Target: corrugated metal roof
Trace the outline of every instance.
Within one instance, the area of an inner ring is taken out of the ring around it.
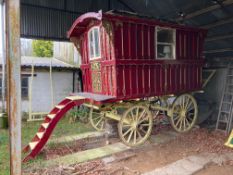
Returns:
[[[217,7],[192,17],[180,22],[193,26],[207,26],[205,25],[228,19],[233,18],[233,0],[197,0],[193,1],[181,0],[165,0],[161,1],[149,0],[76,0],[59,0],[55,1],[41,0],[36,1],[34,0],[21,0],[21,35],[24,37],[41,38],[59,40],[67,40],[66,33],[72,24],[79,15],[88,12],[94,11],[96,12],[102,9],[105,12],[113,9],[120,10],[126,10],[136,12],[141,14],[174,21],[181,17],[179,15],[181,11],[185,16],[215,6]],[[208,37],[224,34],[233,34],[233,20],[230,22],[209,28]],[[229,37],[227,40],[219,39],[213,42],[208,42],[204,45],[206,51],[222,49],[222,47],[231,48],[233,47],[233,37]],[[215,55],[220,55],[223,57],[229,57],[229,55],[233,56],[233,51],[229,51],[227,52],[218,53]],[[214,57],[215,54],[206,52],[205,57]]]
[[[36,67],[42,67],[46,68],[51,66],[49,65],[52,64],[52,67],[55,68],[73,69],[79,69],[76,66],[69,64],[55,58],[41,57],[26,56],[22,56],[21,59],[21,66],[26,67],[31,67],[33,65]],[[0,66],[2,63],[2,59],[0,59]]]

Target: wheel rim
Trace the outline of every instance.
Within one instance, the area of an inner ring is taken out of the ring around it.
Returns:
[[[171,123],[174,129],[179,132],[186,132],[190,130],[195,124],[197,118],[197,114],[198,112],[196,100],[195,101],[194,97],[188,94],[184,94],[180,96],[174,101],[174,102],[172,106],[172,110]]]
[[[91,108],[90,113],[89,119],[92,126],[98,131],[102,131],[104,130],[105,122],[104,114],[100,111],[96,109]]]
[[[118,129],[119,135],[121,139],[126,145],[131,146],[136,146],[141,144],[145,142],[149,136],[150,136],[153,124],[153,121],[152,116],[150,112],[147,107],[141,106],[135,106],[130,108],[124,113],[124,114],[120,121],[119,120]]]

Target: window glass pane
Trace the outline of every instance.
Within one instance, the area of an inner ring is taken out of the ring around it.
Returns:
[[[157,44],[157,58],[162,58],[169,59],[174,58],[173,55],[173,49],[172,45],[164,44]]]
[[[175,42],[173,40],[173,30],[167,29],[159,29],[158,27],[157,37],[157,41],[160,42],[171,43]]]
[[[89,34],[89,50],[90,58],[93,58],[94,56],[94,42],[93,35],[93,31],[90,31]]]
[[[22,78],[22,83],[21,81],[22,85],[20,86],[24,87],[28,87],[28,78]]]
[[[28,97],[28,88],[23,88],[22,86],[22,97]]]
[[[95,47],[95,57],[99,57],[100,55],[99,39],[99,32],[98,28],[96,28],[94,29],[94,33]]]

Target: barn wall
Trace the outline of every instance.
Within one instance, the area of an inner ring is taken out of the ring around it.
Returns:
[[[66,33],[70,28],[76,18],[83,14],[87,12],[96,12],[100,10],[104,12],[114,9],[127,10],[132,10],[124,4],[120,1],[116,0],[72,0],[55,0],[57,1],[52,0],[48,1],[42,0],[21,0],[21,37],[32,38],[48,39],[57,40],[68,40]]]
[[[35,71],[36,76],[34,78],[32,88],[33,86],[32,93],[32,111],[35,112],[49,112],[51,109],[51,102],[50,85],[49,72],[41,72]],[[54,93],[54,105],[55,105],[72,92],[73,88],[73,72],[53,72]],[[27,100],[22,100],[22,112],[28,112],[29,106],[29,101]],[[29,78],[29,83],[30,81],[30,76]]]
[[[52,106],[51,103],[50,82],[49,77],[49,73],[47,72],[36,72],[37,76],[33,78],[35,79],[33,80],[32,99],[32,111],[35,112],[49,112],[49,109],[50,111]],[[72,72],[54,72],[53,75],[54,96],[54,105],[55,105],[72,92],[73,79],[73,75]],[[24,111],[28,111],[28,101],[23,101],[22,106],[22,110]]]

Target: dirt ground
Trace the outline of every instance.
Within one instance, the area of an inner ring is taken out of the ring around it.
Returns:
[[[223,166],[215,165],[210,165],[208,166],[204,169],[194,175],[232,175],[233,173],[233,165],[221,165]]]
[[[196,129],[190,132],[182,134],[175,139],[167,143],[166,143],[151,147],[146,147],[138,150],[134,150],[135,156],[129,159],[114,163],[107,166],[111,169],[124,169],[128,169],[139,174],[142,173],[147,172],[166,165],[173,162],[178,160],[189,156],[207,152],[214,153],[219,153],[219,154],[233,151],[230,149],[225,147],[223,144],[225,141],[226,136],[221,133],[215,132],[211,132],[205,129]],[[230,166],[233,173],[233,167]]]
[[[139,148],[134,149],[123,153],[119,153],[114,156],[118,159],[110,163],[104,164],[102,160],[97,160],[85,163],[74,165],[67,167],[59,167],[47,169],[38,170],[34,173],[30,172],[30,175],[50,175],[65,174],[76,175],[80,174],[85,175],[122,175],[141,174],[150,171],[191,155],[195,155],[208,152],[221,154],[222,153],[232,152],[232,149],[228,148],[223,145],[227,137],[223,134],[218,132],[213,131],[209,131],[206,129],[195,129],[187,133],[181,134],[177,138],[166,143],[161,144],[157,145],[152,145],[148,144]],[[233,174],[233,166],[232,162],[230,163],[225,163],[223,166],[213,165],[208,166],[203,170],[197,173],[197,175],[228,175]]]

